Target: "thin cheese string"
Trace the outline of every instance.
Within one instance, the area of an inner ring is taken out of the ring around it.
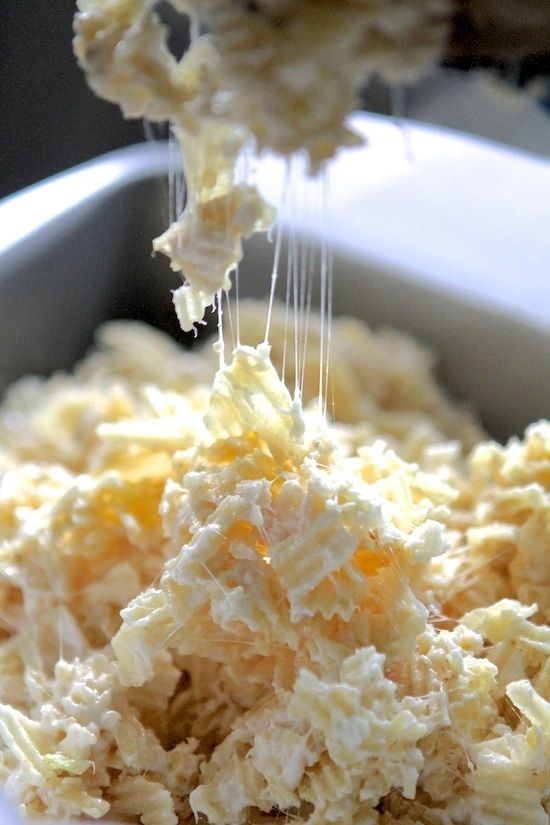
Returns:
[[[300,380],[301,395],[303,398],[309,334],[311,310],[315,269],[315,247],[312,236],[309,232],[307,236],[303,241],[303,269],[302,273],[303,283],[303,297],[305,312],[303,334],[301,375]],[[306,220],[312,224],[316,217],[315,212],[317,204],[317,195],[315,181],[308,180],[306,188],[305,209]]]
[[[299,276],[299,266],[300,260],[297,235],[294,221],[291,243],[292,286],[293,292],[294,314],[294,397],[298,399],[300,391],[299,380],[300,358],[299,348],[300,336],[298,332],[300,321],[300,300],[299,289],[300,285]],[[294,214],[296,217],[300,206],[297,189],[299,181],[295,175],[293,191],[293,208]]]
[[[256,173],[257,171],[255,162],[257,154],[255,145],[251,137],[241,151],[236,168],[237,182],[244,185],[254,185],[256,180]],[[240,324],[240,302],[239,279],[239,263],[237,262],[234,271],[235,297],[236,323],[236,343],[238,347],[241,343]]]
[[[306,267],[306,303],[303,348],[303,354],[301,376],[301,396],[303,397],[305,377],[306,358],[309,339],[309,333],[313,287],[315,260],[313,244],[312,240],[307,238],[306,245],[307,253],[305,265]]]
[[[323,230],[324,241],[326,245],[327,265],[327,281],[326,286],[327,294],[326,298],[327,306],[327,322],[326,320],[327,333],[325,366],[324,397],[324,405],[323,416],[326,422],[327,414],[327,408],[329,389],[329,379],[331,379],[332,343],[333,275],[333,255],[328,240],[328,217],[329,185],[328,168],[324,165],[321,174],[322,175],[323,209],[325,213],[325,220]],[[332,405],[334,411],[334,394],[332,394]]]
[[[177,137],[173,135],[174,146],[175,166],[174,175],[175,173],[175,219],[179,219],[184,211],[186,196],[186,183],[183,170],[183,160],[181,152],[181,148]]]
[[[188,13],[190,42],[192,44],[199,38],[200,34],[200,23],[198,15],[193,13],[190,10]]]
[[[220,371],[225,367],[225,348],[223,332],[223,313],[222,298],[223,290],[219,290],[217,294],[217,318],[218,340],[219,364]]]
[[[177,203],[175,193],[175,161],[174,156],[175,148],[174,143],[175,139],[172,128],[169,126],[168,143],[168,158],[169,162],[168,177],[168,222],[170,226],[175,221],[177,216],[176,212],[177,208]]]
[[[166,177],[158,181],[162,194],[162,201],[166,206],[166,222],[169,226],[182,214],[185,203],[185,182],[183,171],[181,148],[178,140],[169,123],[166,127],[162,124],[152,122],[144,118],[142,122],[146,142],[156,142],[166,139],[168,151],[168,168]]]
[[[229,322],[229,328],[231,336],[232,349],[234,350],[236,345],[236,340],[233,321],[231,305],[230,292],[223,290],[221,294],[225,294],[226,303],[227,307],[227,311]]]
[[[328,352],[327,367],[328,371],[327,380],[329,386],[331,399],[331,416],[334,421],[336,417],[334,380],[333,361],[333,319],[334,315],[333,308],[334,261],[333,247],[329,245],[329,302],[328,306],[329,320],[329,333]]]
[[[308,279],[309,272],[308,265],[308,257],[310,248],[310,244],[308,236],[301,238],[300,251],[300,263],[299,267],[300,277],[300,330],[301,338],[300,343],[301,357],[301,361],[297,368],[296,372],[299,382],[299,388],[300,398],[303,394],[303,379],[306,359],[307,341],[307,326],[308,322],[307,313]],[[306,220],[309,216],[310,208],[310,187],[307,180],[302,187],[302,201],[301,206]]]
[[[303,395],[303,379],[306,361],[307,343],[307,327],[308,323],[307,308],[309,283],[308,256],[310,248],[310,243],[308,235],[301,234],[296,254],[296,275],[298,298],[299,334],[297,331],[297,350],[295,380],[295,397],[301,399]],[[300,175],[299,182],[299,207],[300,213],[306,223],[309,216],[310,206],[311,182],[304,175]]]
[[[59,661],[64,662],[64,657],[63,642],[62,625],[61,606],[59,603],[57,606],[57,631],[58,635],[59,657]]]
[[[287,196],[290,180],[290,161],[286,162],[285,173],[283,185],[283,190],[276,228],[276,236],[273,266],[271,276],[271,283],[265,334],[264,339],[264,343],[268,343],[271,324],[272,314],[279,271],[281,253],[283,237],[283,219],[286,210]]]
[[[412,164],[415,160],[412,143],[411,134],[405,121],[405,102],[406,90],[404,85],[399,83],[394,83],[390,85],[390,103],[393,120],[402,137],[404,154],[407,161]]]
[[[324,360],[326,356],[326,343],[325,339],[326,333],[327,293],[328,273],[328,257],[326,216],[326,202],[325,197],[326,193],[324,187],[322,187],[321,196],[321,250],[320,273],[320,339],[319,362],[318,408],[320,417],[323,418],[325,406],[324,401]]]
[[[241,344],[240,329],[240,313],[239,309],[240,307],[239,284],[239,264],[236,265],[235,271],[235,275],[234,279],[235,285],[235,295],[236,317],[236,331],[237,345],[239,348]]]
[[[282,382],[286,384],[286,367],[287,349],[289,318],[289,311],[291,291],[292,268],[291,265],[291,253],[292,245],[290,237],[289,239],[287,249],[286,285],[285,304],[284,327],[283,355],[282,362],[282,373],[281,378]],[[292,226],[289,231],[289,235],[292,231]]]
[[[282,244],[283,232],[282,224],[279,220],[276,227],[276,236],[273,266],[271,276],[271,283],[265,332],[264,343],[268,343],[271,324],[272,314],[279,271]]]

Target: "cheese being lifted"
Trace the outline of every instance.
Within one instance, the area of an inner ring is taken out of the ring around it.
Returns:
[[[411,77],[432,64],[440,54],[451,15],[451,0],[299,0],[257,0],[171,0],[174,7],[191,18],[195,29],[206,32],[194,38],[189,49],[179,61],[169,52],[166,29],[159,21],[153,0],[78,0],[79,13],[75,16],[75,52],[95,93],[120,105],[125,116],[169,123],[180,145],[187,190],[185,209],[153,246],[170,258],[172,268],[183,275],[186,283],[173,296],[182,329],[189,330],[199,323],[218,290],[230,289],[229,275],[242,257],[241,239],[270,226],[276,216],[252,185],[238,181],[237,160],[245,147],[269,148],[287,156],[304,149],[314,171],[340,147],[360,142],[358,137],[346,125],[346,116],[354,109],[359,84],[375,70],[395,79]]]

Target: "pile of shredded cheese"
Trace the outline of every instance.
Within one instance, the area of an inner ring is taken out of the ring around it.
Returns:
[[[57,822],[71,815],[164,825],[200,821],[218,825],[288,821],[320,825],[447,825],[451,823],[548,825],[550,804],[550,424],[538,423],[504,447],[486,441],[470,416],[452,405],[433,381],[431,355],[397,332],[373,333],[356,321],[337,319],[334,324],[335,421],[323,421],[314,398],[320,334],[314,320],[306,357],[303,410],[290,395],[274,368],[284,351],[284,311],[273,310],[270,351],[257,335],[259,306],[240,306],[244,340],[229,365],[217,371],[213,350],[183,351],[159,333],[137,324],[115,323],[100,329],[96,350],[70,374],[24,379],[12,388],[0,410],[0,725],[2,786],[20,813]]]

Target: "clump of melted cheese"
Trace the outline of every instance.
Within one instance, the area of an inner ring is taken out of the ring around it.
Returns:
[[[550,809],[550,574],[547,549],[550,538],[550,424],[538,423],[504,447],[486,441],[468,414],[455,409],[433,382],[430,357],[418,344],[394,332],[374,333],[347,319],[335,321],[336,422],[321,424],[314,403],[298,406],[277,375],[285,319],[274,313],[271,350],[254,342],[259,308],[242,306],[241,324],[248,341],[218,373],[210,348],[189,354],[140,324],[111,324],[99,331],[98,348],[70,375],[23,380],[12,388],[0,410],[0,779],[21,813],[57,822],[67,815],[108,816],[145,825],[178,825],[202,816],[213,825],[273,822],[283,817],[310,825],[503,824],[547,825]],[[319,336],[313,325],[306,363],[305,397],[312,398]]]
[[[287,156],[304,149],[314,170],[334,155],[338,147],[360,142],[344,121],[355,106],[357,90],[365,77],[376,70],[393,79],[408,79],[433,64],[441,52],[453,10],[450,0],[303,0],[170,0],[175,9],[190,17],[204,33],[194,39],[188,51],[178,61],[167,48],[167,32],[155,12],[156,0],[78,0],[79,13],[75,16],[75,52],[95,93],[120,105],[125,116],[169,123],[181,147],[187,200],[184,211],[154,243],[154,249],[168,255],[173,269],[182,273],[186,281],[174,294],[174,303],[182,329],[191,330],[199,322],[218,291],[230,289],[229,275],[242,257],[242,238],[272,225],[275,215],[254,187],[238,179],[237,160],[244,147],[270,148]]]

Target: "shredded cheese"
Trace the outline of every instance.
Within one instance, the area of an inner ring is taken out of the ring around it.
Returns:
[[[22,814],[55,822],[70,815],[174,825],[202,816],[213,825],[270,822],[283,815],[303,823],[547,823],[550,794],[550,639],[547,556],[550,497],[550,425],[541,422],[503,448],[485,440],[470,415],[453,407],[432,380],[430,355],[398,333],[372,333],[355,321],[334,319],[334,354],[338,376],[335,423],[322,423],[315,396],[321,322],[313,314],[305,365],[304,406],[298,405],[276,374],[284,346],[284,310],[273,306],[270,354],[258,305],[241,304],[243,342],[221,371],[210,346],[190,354],[148,328],[121,322],[102,329],[96,350],[70,375],[23,380],[12,388],[0,411],[0,597],[1,601],[0,780]]]

